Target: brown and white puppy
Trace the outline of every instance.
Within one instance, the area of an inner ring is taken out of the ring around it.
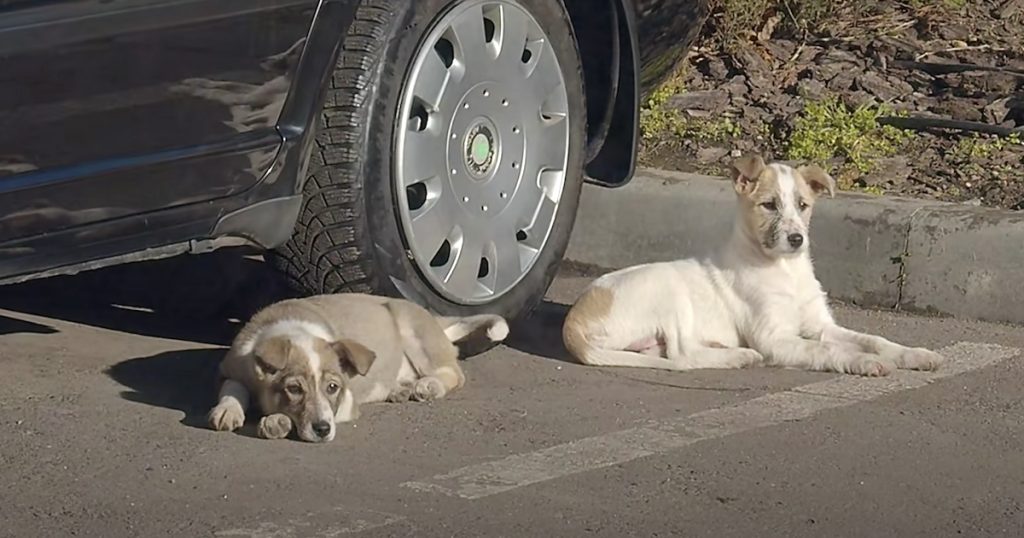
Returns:
[[[737,197],[737,210],[731,238],[709,259],[690,259],[636,266],[610,273],[596,279],[569,311],[563,330],[563,340],[570,353],[584,364],[684,370],[702,368],[737,368],[763,363],[774,366],[840,372],[873,376],[886,375],[898,368],[930,370],[939,366],[943,357],[927,349],[905,347],[878,336],[859,333],[839,326],[832,317],[824,291],[816,278],[807,244],[812,207],[819,196],[834,193],[834,181],[824,170],[814,165],[796,168],[780,163],[766,164],[760,156],[744,156],[733,163],[733,182]]]
[[[212,429],[232,432],[243,425],[247,408],[253,403],[263,413],[257,432],[263,438],[284,438],[294,429],[301,440],[324,443],[335,438],[336,424],[357,419],[359,404],[389,400],[430,400],[440,398],[463,385],[465,378],[459,366],[456,342],[484,328],[490,341],[502,341],[509,333],[506,321],[496,314],[456,318],[436,317],[422,307],[405,300],[359,294],[332,294],[280,301],[261,310],[242,328],[220,366],[221,384],[218,403],[207,416]]]

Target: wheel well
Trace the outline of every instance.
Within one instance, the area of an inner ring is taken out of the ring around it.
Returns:
[[[587,103],[588,136],[586,173],[590,182],[606,186],[621,186],[631,179],[635,167],[638,136],[638,122],[636,60],[636,38],[633,31],[635,16],[631,0],[600,0],[604,9],[595,5],[595,0],[563,0],[571,21],[581,56]]]

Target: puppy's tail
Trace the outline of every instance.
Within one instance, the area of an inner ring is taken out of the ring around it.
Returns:
[[[493,314],[483,314],[464,317],[436,317],[444,330],[445,334],[451,342],[458,342],[480,330],[486,328],[487,338],[492,342],[501,342],[509,335],[509,327],[506,320],[501,316]]]

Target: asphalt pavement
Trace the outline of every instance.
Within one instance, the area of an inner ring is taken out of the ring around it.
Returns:
[[[864,537],[1021,536],[1024,532],[1024,368],[1021,364],[1024,332],[1011,326],[836,307],[839,319],[850,326],[943,351],[951,363],[937,373],[902,372],[891,378],[875,379],[763,368],[734,371],[665,372],[583,367],[568,361],[558,338],[564,311],[590,277],[566,271],[533,317],[516,328],[508,343],[465,361],[468,385],[441,402],[368,405],[357,423],[343,426],[333,444],[256,440],[251,426],[237,435],[206,430],[203,415],[213,400],[212,373],[246,308],[214,308],[190,319],[146,306],[138,291],[114,294],[89,275],[25,284],[0,293],[0,536],[190,537],[195,536],[309,537],[366,536],[555,536]],[[165,278],[139,277],[150,286],[171,289]],[[240,287],[239,295],[265,287]],[[245,270],[260,272],[254,261]]]

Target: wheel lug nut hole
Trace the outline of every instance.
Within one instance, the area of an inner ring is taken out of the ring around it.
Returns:
[[[512,164],[511,163],[513,169],[518,169],[519,167],[519,166],[518,162],[513,161]]]
[[[469,203],[470,199],[468,196],[465,196],[462,198],[463,202]]]
[[[484,97],[489,97],[490,93],[489,90],[484,89],[482,93]]]
[[[453,175],[457,175],[457,169],[452,168],[454,169],[451,170],[451,174]]]
[[[508,194],[504,192],[501,192],[500,194],[500,198],[505,199],[508,197]]]
[[[481,207],[482,211],[487,212],[489,208],[488,207],[487,205],[482,205]]]
[[[501,102],[502,106],[507,106],[509,105],[509,101],[507,99],[503,99]]]
[[[464,103],[463,107],[464,109],[468,109],[470,108],[470,104],[468,103]]]
[[[517,126],[516,126],[512,128],[512,132],[515,134],[517,134],[520,132],[520,128]]]

